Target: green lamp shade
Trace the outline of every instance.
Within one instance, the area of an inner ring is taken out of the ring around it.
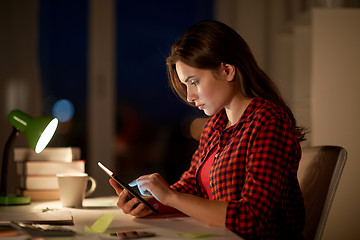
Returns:
[[[14,110],[8,115],[8,119],[11,125],[19,130],[19,131],[24,132],[26,138],[29,145],[36,153],[40,153],[47,145],[51,139],[57,127],[58,123],[58,118],[51,118],[42,116],[42,117],[33,118],[26,114],[18,110]]]
[[[12,143],[19,132],[23,132],[26,138],[29,145],[36,153],[40,153],[47,145],[51,139],[57,127],[58,123],[58,119],[54,118],[45,117],[41,117],[33,118],[19,110],[14,110],[9,113],[8,117],[9,123],[13,126],[13,130],[5,146],[4,151],[3,160],[1,166],[0,205],[21,205],[30,203],[30,196],[15,196],[7,195],[7,186],[6,182],[7,178],[7,169],[9,158],[9,152],[11,148]]]

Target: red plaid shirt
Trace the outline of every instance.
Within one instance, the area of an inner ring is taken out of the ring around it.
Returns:
[[[304,223],[304,208],[302,195],[297,178],[298,163],[301,157],[301,149],[294,130],[294,126],[288,116],[282,109],[267,101],[259,98],[254,98],[245,111],[237,124],[225,130],[227,119],[224,109],[210,118],[203,129],[198,148],[194,153],[189,170],[184,172],[180,180],[171,187],[176,190],[207,198],[207,196],[197,180],[198,171],[210,152],[215,146],[219,146],[218,155],[215,159],[210,171],[210,186],[215,200],[229,201],[226,216],[226,227],[247,239],[289,239],[301,233]]]

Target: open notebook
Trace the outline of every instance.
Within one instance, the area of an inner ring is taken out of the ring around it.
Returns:
[[[54,210],[56,211],[49,211],[27,212],[0,212],[0,224],[9,224],[11,221],[16,222],[31,224],[38,224],[61,225],[74,225],[73,218],[70,211],[58,211]]]

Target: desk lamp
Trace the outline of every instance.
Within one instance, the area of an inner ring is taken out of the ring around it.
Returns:
[[[42,117],[33,118],[19,110],[13,110],[8,114],[8,119],[13,128],[12,132],[9,137],[6,143],[4,150],[2,163],[1,168],[0,202],[0,205],[15,205],[30,204],[30,197],[26,196],[13,196],[7,195],[7,176],[9,157],[9,153],[13,142],[16,136],[18,136],[20,132],[24,132],[27,141],[29,145],[36,153],[40,153],[47,145],[51,139],[57,127],[58,123],[58,119],[41,116]]]

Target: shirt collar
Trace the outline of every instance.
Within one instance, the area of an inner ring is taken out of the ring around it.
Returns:
[[[249,121],[254,112],[260,105],[264,103],[265,100],[256,97],[252,99],[252,100],[245,110],[238,122],[234,125],[235,128],[241,123]],[[218,113],[211,118],[210,123],[212,127],[216,130],[220,131],[220,132],[224,130],[228,121],[225,111],[225,109],[221,109]]]

